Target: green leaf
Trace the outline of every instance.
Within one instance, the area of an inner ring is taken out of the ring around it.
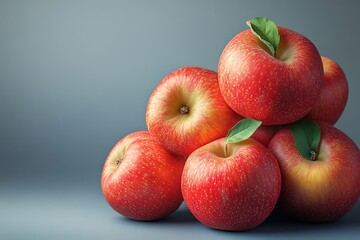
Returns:
[[[292,135],[293,135],[296,147],[303,157],[310,160],[315,160],[316,154],[317,153],[321,135],[320,128],[316,123],[308,119],[304,118],[299,121],[292,124],[290,128],[291,128]]]
[[[259,121],[253,119],[247,118],[238,122],[234,127],[230,129],[226,137],[226,143],[234,143],[242,141],[248,139],[256,130],[261,124],[263,122]]]
[[[254,35],[258,37],[270,50],[272,54],[272,56],[275,56],[276,51],[280,42],[280,36],[276,24],[272,21],[266,18],[260,17],[256,17],[246,22],[246,23],[251,29]]]

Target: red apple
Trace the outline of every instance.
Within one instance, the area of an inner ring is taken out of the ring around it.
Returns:
[[[345,108],[347,102],[348,96],[348,85],[346,77],[340,66],[337,63],[330,59],[325,57],[322,57],[323,66],[324,70],[324,85],[321,90],[317,101],[315,105],[307,116],[308,118],[319,121],[323,121],[328,123],[334,125],[340,117]]]
[[[146,221],[159,219],[168,215],[176,210],[183,201],[181,193],[181,175],[185,160],[181,157],[173,155],[166,150],[147,132],[143,131],[139,131],[126,136],[115,145],[106,159],[101,178],[101,184],[103,193],[107,201],[113,209],[123,215],[133,219]]]
[[[282,189],[280,199],[280,205],[287,213],[300,220],[316,222],[324,222],[334,220],[346,214],[355,204],[360,194],[360,153],[356,144],[347,136],[339,130],[325,123],[320,123],[321,134],[321,138],[316,159],[312,161],[304,158],[297,149],[290,129],[286,128],[282,129],[274,136],[269,145],[269,149],[273,152],[279,163],[282,177]]]
[[[167,150],[179,155],[187,156],[196,149],[201,146],[226,135],[228,131],[241,117],[236,114],[225,102],[221,95],[218,83],[217,73],[213,71],[197,67],[186,67],[177,70],[171,73],[164,78],[153,92],[149,100],[146,112],[146,120],[147,126],[151,134],[159,140]]]
[[[277,125],[261,125],[260,127],[256,129],[256,131],[252,134],[251,138],[252,138],[263,144],[264,146],[268,146],[268,145],[272,138],[282,127],[283,126]]]
[[[271,55],[267,46],[263,43],[253,34],[251,30],[246,30],[236,35],[226,46],[223,51],[218,64],[219,84],[224,99],[233,110],[244,117],[251,118],[261,121],[266,125],[285,124],[299,120],[307,114],[314,105],[320,92],[323,81],[323,69],[320,55],[312,42],[300,34],[291,30],[282,27],[278,27],[280,38],[280,43],[276,53],[276,58]]]
[[[202,223],[212,228],[223,230],[235,231],[239,231],[251,229],[257,226],[267,218],[273,209],[279,197],[281,185],[281,178],[278,164],[272,153],[265,147],[255,140],[250,138],[240,142],[227,145],[227,151],[225,151],[225,137],[214,141],[194,151],[188,158],[183,171],[181,186],[184,200],[192,214]]]

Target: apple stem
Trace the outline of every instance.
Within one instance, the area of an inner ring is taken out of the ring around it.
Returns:
[[[225,143],[224,151],[225,153],[225,157],[227,157],[227,143]]]
[[[317,156],[317,153],[315,151],[311,150],[310,153],[310,159],[311,161],[315,161]]]

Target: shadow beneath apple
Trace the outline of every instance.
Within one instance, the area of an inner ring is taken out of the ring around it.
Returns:
[[[133,220],[129,218],[123,216],[119,216],[118,219],[119,221],[124,222],[124,221],[137,223],[152,224],[162,225],[163,224],[189,224],[198,222],[194,216],[192,215],[188,209],[185,204],[182,204],[177,210],[168,216],[162,219],[151,221],[141,221]]]
[[[152,222],[154,223],[192,223],[197,222],[196,218],[194,217],[186,207],[182,207],[178,209],[173,213],[165,218],[155,221]]]
[[[348,214],[341,218],[335,221],[324,223],[315,223],[298,221],[293,219],[289,217],[285,214],[276,209],[263,223],[254,229],[247,231],[243,232],[239,232],[217,231],[231,235],[242,234],[249,235],[253,235],[278,234],[278,235],[297,232],[301,233],[312,232],[322,232],[326,231],[327,233],[343,231],[360,227],[360,205],[358,202],[354,207]]]
[[[345,230],[349,228],[354,228],[354,226],[360,226],[360,204],[356,204],[352,210],[348,214],[341,218],[335,221],[323,223],[317,223],[305,222],[294,220],[277,210],[272,213],[266,221],[262,223],[259,227],[250,232],[256,233],[265,233],[263,234],[278,232],[294,232],[299,231],[303,232],[310,231],[333,231],[331,230],[337,231],[341,229]]]
[[[315,223],[303,222],[292,219],[276,209],[273,212],[263,223],[254,229],[242,232],[236,232],[216,230],[202,225],[189,211],[185,204],[183,204],[173,213],[167,217],[156,221],[138,221],[127,218],[123,216],[118,216],[116,220],[124,223],[140,225],[143,227],[147,226],[151,228],[155,226],[167,226],[171,225],[174,229],[178,227],[177,225],[185,225],[190,228],[195,229],[201,228],[205,232],[209,231],[213,234],[221,236],[228,235],[231,239],[240,236],[263,236],[266,234],[274,234],[280,236],[288,234],[288,233],[311,234],[325,232],[329,234],[341,232],[347,232],[360,227],[360,201],[354,207],[347,215],[335,221],[326,223]]]

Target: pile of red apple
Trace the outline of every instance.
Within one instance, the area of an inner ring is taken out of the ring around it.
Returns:
[[[296,219],[313,222],[332,221],[346,214],[356,203],[360,195],[360,151],[356,144],[346,135],[334,126],[344,110],[348,96],[348,84],[344,73],[338,64],[330,59],[321,56],[313,43],[301,34],[280,26],[265,18],[255,18],[247,22],[250,28],[237,34],[224,48],[218,64],[218,73],[199,67],[184,67],[169,74],[158,85],[150,97],[146,112],[147,131],[139,131],[126,136],[115,145],[106,159],[101,178],[102,191],[110,206],[119,213],[132,219],[146,221],[160,219],[174,212],[184,200],[191,213],[202,223],[212,228],[224,230],[239,231],[251,229],[262,223],[270,214],[276,205],[285,213]]]

